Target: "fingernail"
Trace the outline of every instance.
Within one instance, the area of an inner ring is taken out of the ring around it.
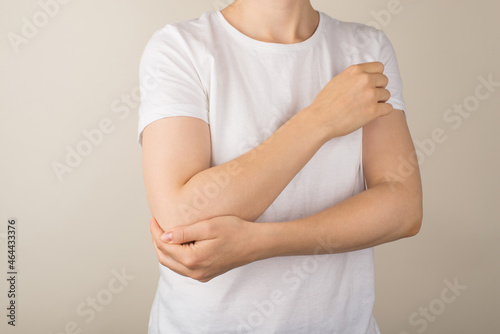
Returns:
[[[162,234],[161,239],[162,241],[169,242],[172,240],[172,232],[170,232]]]

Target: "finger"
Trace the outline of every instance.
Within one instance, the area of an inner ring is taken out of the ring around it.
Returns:
[[[390,91],[384,88],[377,88],[376,91],[377,101],[380,102],[385,102],[389,100],[391,96]]]
[[[371,74],[371,75],[376,88],[385,88],[389,82],[389,81],[388,77],[383,74],[379,73],[378,73]]]
[[[151,220],[151,232],[153,244],[158,257],[160,259],[164,257],[169,257],[170,255],[168,251],[169,249],[164,247],[165,244],[161,239],[163,232],[156,222],[153,217]]]
[[[174,244],[166,243],[162,238],[165,234],[156,221],[153,217],[150,222],[151,233],[153,242],[155,246],[155,250],[157,250],[157,254],[159,258],[167,259],[172,258],[177,262],[182,263],[188,258],[191,253],[191,249],[183,246],[190,246],[188,245]]]
[[[191,250],[189,247],[183,247],[188,245],[170,245],[166,244],[160,239],[163,231],[158,224],[155,218],[151,218],[150,225],[152,236],[153,245],[159,261],[162,265],[183,276],[187,276],[191,273],[190,269],[183,265],[181,261],[185,260],[187,255],[189,255]]]
[[[171,244],[180,244],[203,240],[207,240],[210,236],[209,229],[209,223],[205,221],[202,221],[191,225],[181,226],[176,227],[167,231],[161,236],[161,240],[162,240]]]
[[[380,116],[384,116],[389,114],[394,110],[392,104],[388,103],[378,103],[377,110]]]
[[[162,242],[157,240],[156,242],[156,246],[162,256],[166,261],[171,261],[168,259],[171,259],[188,269],[196,265],[196,259],[199,258],[199,243],[175,244],[171,244]]]
[[[182,275],[187,276],[192,271],[184,265],[182,261],[185,261],[186,258],[191,252],[189,245],[169,245],[164,243],[159,240],[153,239],[154,248],[158,258],[161,264]]]
[[[156,241],[153,237],[152,240],[155,252],[156,252],[158,259],[162,258],[164,256],[160,249],[159,249]]]
[[[158,245],[154,239],[153,241],[154,247],[158,257],[160,264],[175,272],[180,275],[184,276],[189,277],[191,270],[186,267],[181,263],[177,261],[173,258],[163,253],[161,249],[158,246]]]
[[[382,63],[378,61],[374,62],[370,62],[361,64],[363,71],[365,71],[367,73],[383,73],[384,69],[384,67],[383,63]]]
[[[152,235],[156,237],[154,238],[160,239],[160,237],[163,233],[165,231],[163,231],[154,217],[153,216],[150,220],[150,230]]]

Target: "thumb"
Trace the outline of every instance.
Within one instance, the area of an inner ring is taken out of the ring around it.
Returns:
[[[201,240],[205,239],[205,236],[203,224],[197,223],[192,225],[180,226],[176,227],[169,230],[162,234],[161,239],[162,241],[173,244],[179,244],[192,242]]]

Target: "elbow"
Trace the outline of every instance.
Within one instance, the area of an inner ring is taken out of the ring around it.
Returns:
[[[405,237],[411,237],[416,236],[419,232],[421,228],[422,223],[422,219],[418,220],[416,220],[411,223],[410,226],[407,231]]]
[[[149,204],[151,214],[157,221],[159,225],[164,231],[179,225],[188,225],[198,218],[193,216],[193,210],[191,206],[182,201],[179,192],[170,191],[172,192],[165,192],[157,193],[149,197]]]
[[[150,212],[164,230],[172,228],[176,226],[185,225],[189,225],[204,220],[212,218],[215,216],[210,212],[212,211],[208,201],[203,205],[199,204],[196,196],[185,196],[180,191],[166,195],[159,196],[152,207],[156,210]]]
[[[407,222],[406,226],[407,226],[404,237],[412,237],[418,234],[420,230],[422,225],[423,215],[423,210],[422,201],[420,201],[422,200],[416,201],[411,209],[409,209],[410,214],[408,215]]]
[[[158,209],[151,212],[152,217],[155,219],[162,230],[165,231],[177,225],[180,225],[180,223],[171,212],[162,208],[163,209]]]
[[[421,228],[423,217],[423,202],[422,189],[420,181],[406,179],[405,182],[394,180],[390,180],[384,182],[390,190],[389,194],[387,199],[391,202],[391,215],[396,226],[393,232],[394,237],[397,239],[412,237],[418,234]]]

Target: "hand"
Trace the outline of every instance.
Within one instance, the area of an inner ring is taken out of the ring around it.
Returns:
[[[385,88],[388,83],[388,78],[383,74],[384,66],[381,62],[372,62],[350,66],[338,75],[333,78],[320,92],[315,98],[309,109],[314,113],[319,116],[320,123],[327,126],[330,139],[348,134],[360,128],[374,119],[378,117],[386,115],[392,112],[393,108],[391,104],[385,103],[390,97],[390,92]]]
[[[150,224],[153,243],[160,263],[181,275],[189,277],[202,282],[207,282],[213,278],[235,268],[257,260],[255,248],[257,238],[256,233],[256,223],[249,222],[234,216],[222,216],[198,222],[191,225],[181,225],[164,232],[157,223],[156,219],[152,218]]]

